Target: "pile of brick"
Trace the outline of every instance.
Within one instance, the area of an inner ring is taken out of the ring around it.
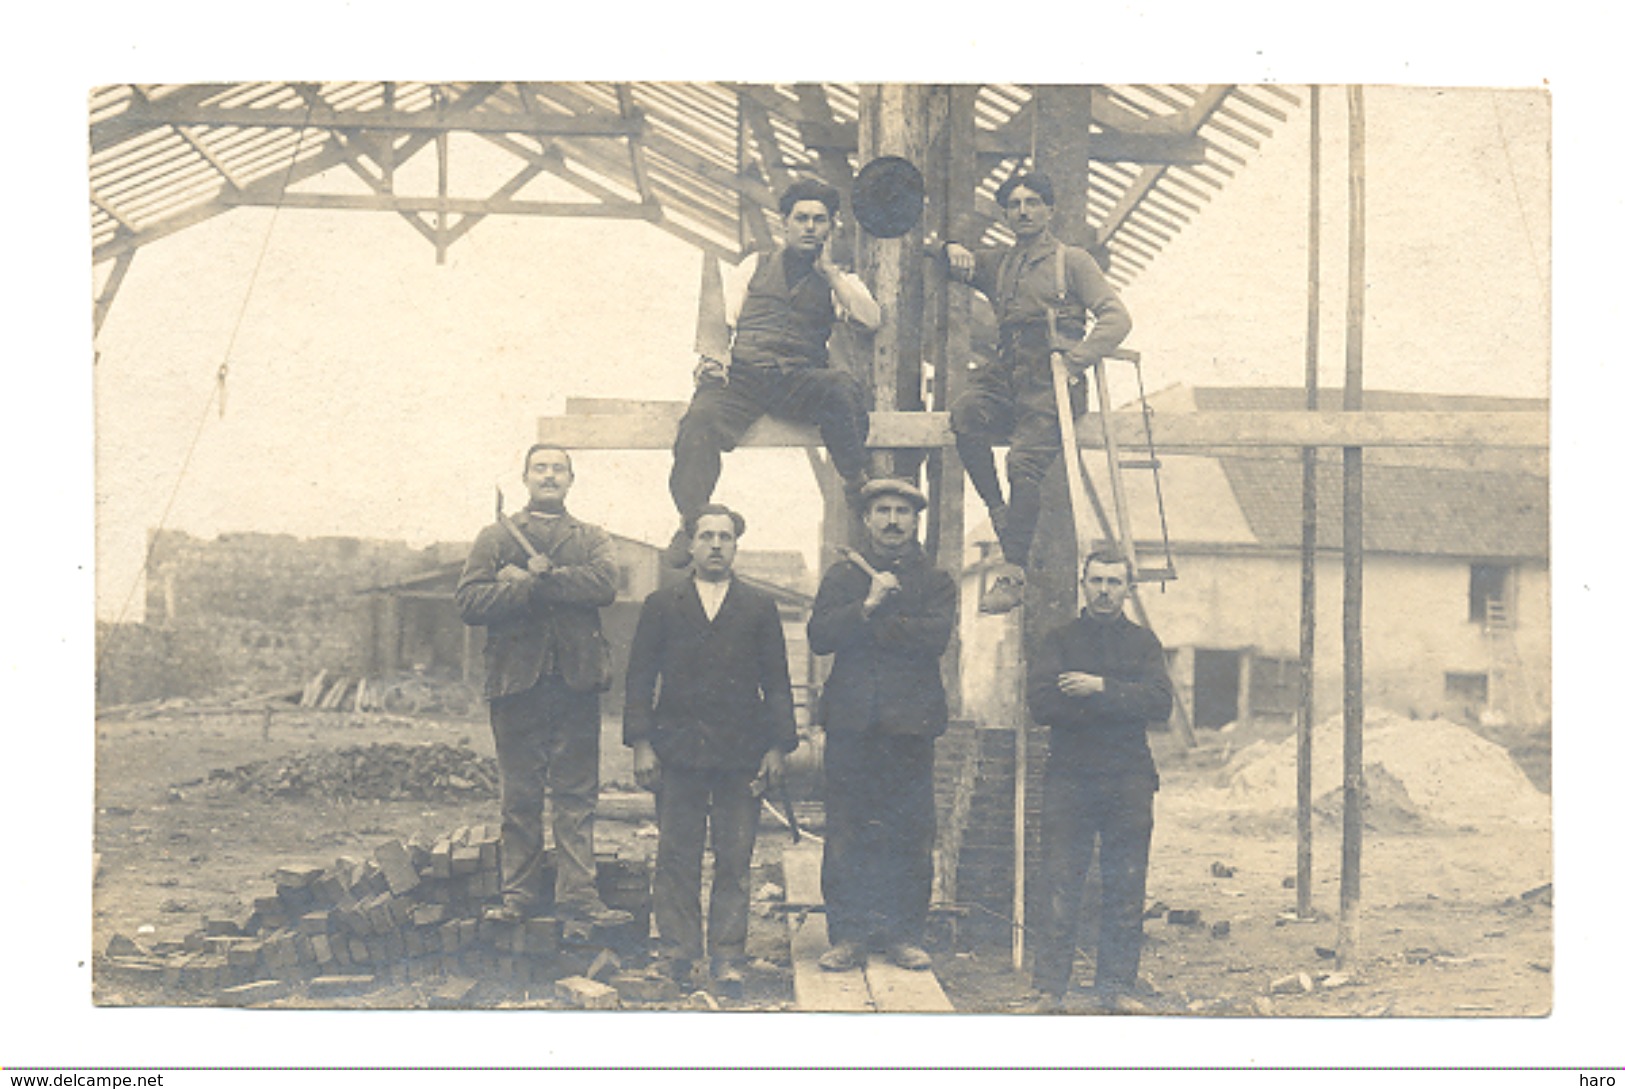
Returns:
[[[377,986],[437,979],[492,979],[520,986],[555,979],[561,941],[627,948],[641,944],[649,937],[650,895],[648,864],[602,854],[598,860],[598,886],[604,902],[631,912],[634,921],[621,927],[571,930],[549,915],[513,922],[485,919],[484,907],[500,901],[499,828],[481,824],[434,839],[384,842],[369,859],[340,858],[328,867],[284,866],[274,873],[274,892],[257,897],[238,918],[209,918],[182,939],[143,945],[123,935],[111,939],[101,966],[119,978],[216,996],[224,1004],[262,1002],[302,985],[312,997],[364,992]]]
[[[341,800],[396,800],[449,801],[494,798],[497,794],[497,762],[466,747],[436,742],[424,744],[383,743],[304,752],[210,772],[210,789],[250,792],[273,797],[308,797]]]

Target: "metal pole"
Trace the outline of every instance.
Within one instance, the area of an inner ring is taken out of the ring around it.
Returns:
[[[1312,915],[1312,738],[1313,734],[1316,613],[1317,483],[1317,447],[1309,446],[1302,448],[1302,517],[1300,632],[1300,692],[1297,747],[1297,913],[1300,919]],[[1307,328],[1305,366],[1306,410],[1318,410],[1318,357],[1320,293],[1320,88],[1312,85],[1310,93]]]
[[[1359,954],[1360,922],[1363,774],[1363,450],[1359,446],[1344,447],[1344,500],[1343,523],[1344,578],[1343,638],[1344,648],[1343,840],[1337,958],[1339,967],[1350,966]],[[1344,411],[1360,411],[1363,403],[1363,356],[1365,209],[1364,116],[1362,88],[1349,87],[1349,256]]]

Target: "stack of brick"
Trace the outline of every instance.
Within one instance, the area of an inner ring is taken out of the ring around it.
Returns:
[[[201,993],[219,992],[222,1002],[253,1001],[278,989],[244,986],[272,979],[288,985],[304,984],[316,996],[359,992],[383,983],[398,984],[440,977],[469,977],[525,984],[553,980],[561,936],[559,920],[544,916],[517,923],[483,919],[484,907],[500,900],[499,827],[479,824],[436,839],[385,842],[367,859],[341,857],[328,867],[286,866],[275,871],[273,893],[255,898],[250,909],[235,918],[210,918],[183,939],[144,946],[120,935],[109,943],[102,966],[126,977]],[[650,898],[648,865],[601,855],[598,879],[605,901],[634,913],[634,922],[621,933],[595,933],[588,936],[605,945],[648,933]]]

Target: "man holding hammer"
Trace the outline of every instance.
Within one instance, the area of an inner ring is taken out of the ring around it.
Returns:
[[[958,590],[952,575],[933,566],[915,537],[926,496],[909,481],[880,478],[861,489],[865,546],[828,570],[818,591],[807,631],[813,652],[836,656],[823,692],[822,719],[825,727],[826,836],[821,875],[831,947],[819,961],[824,970],[843,971],[861,967],[870,949],[882,950],[900,967],[923,971],[932,959],[922,946],[933,881],[932,854],[936,829],[933,790],[934,741],[947,727],[947,703],[939,665],[955,626]]]
[[[603,529],[574,519],[564,508],[574,477],[570,454],[562,449],[537,443],[527,451],[522,478],[530,499],[524,511],[510,518],[502,515],[477,536],[455,592],[464,623],[487,628],[485,683],[498,761],[502,818],[502,905],[487,912],[492,917],[517,921],[544,907],[544,794],[551,789],[556,856],[555,909],[565,920],[606,927],[630,923],[630,913],[606,907],[597,893],[592,829],[599,784],[600,728],[599,694],[610,686],[609,648],[601,632],[599,609],[615,601],[617,568],[612,539]]]

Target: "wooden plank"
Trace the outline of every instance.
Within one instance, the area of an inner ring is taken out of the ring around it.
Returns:
[[[785,849],[782,856],[787,903],[794,905],[807,905],[820,906],[824,903],[821,888],[821,848],[809,845],[797,845]]]
[[[826,921],[822,913],[811,913],[797,926],[792,919],[791,949],[796,1005],[800,1010],[826,1012],[872,1012],[875,1008],[865,974],[859,971],[829,972],[819,967],[818,958],[829,949]]]
[[[501,197],[469,198],[422,196],[294,193],[289,191],[268,193],[220,194],[219,202],[232,207],[256,205],[323,210],[354,210],[456,213],[484,216],[489,214],[632,219],[648,220],[658,216],[658,209],[648,204],[631,201],[609,202],[571,202],[506,199]]]
[[[900,968],[879,955],[869,957],[864,973],[871,999],[879,1012],[912,1013],[932,1013],[953,1012],[954,1008],[932,971],[916,971]]]
[[[1154,438],[1159,451],[1200,453],[1215,448],[1272,448],[1336,446],[1440,448],[1464,446],[1543,449],[1549,446],[1549,413],[1542,411],[1420,412],[1288,412],[1162,412],[1154,416]],[[685,404],[652,402],[642,416],[600,413],[542,418],[538,422],[538,440],[576,449],[669,449]],[[871,412],[868,446],[887,448],[948,446],[953,443],[946,412]],[[741,447],[820,447],[822,440],[814,427],[764,417],[741,439]],[[1144,432],[1138,416],[1126,414],[1112,419],[1114,437],[1126,447],[1144,446]],[[1081,447],[1094,450],[1104,446],[1099,419],[1093,413],[1077,421],[1078,439]]]

